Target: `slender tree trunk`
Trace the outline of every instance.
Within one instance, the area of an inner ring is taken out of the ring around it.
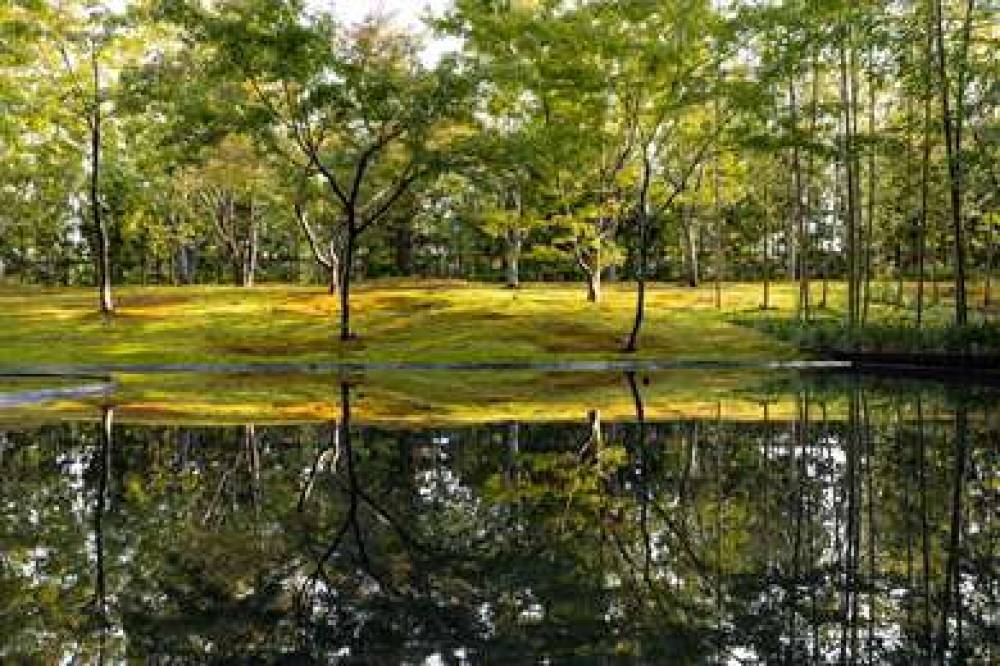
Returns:
[[[762,310],[770,310],[770,289],[771,273],[770,250],[771,222],[771,217],[770,195],[765,188],[764,223],[763,243],[762,252],[763,284],[763,297]]]
[[[841,141],[841,159],[844,166],[846,185],[845,227],[847,262],[846,272],[847,276],[847,324],[849,329],[854,329],[857,324],[857,256],[856,239],[857,202],[855,198],[854,151],[852,128],[852,115],[851,84],[848,51],[854,48],[850,45],[851,35],[850,23],[845,23],[840,46],[840,88],[842,112],[843,134]]]
[[[720,201],[721,159],[720,150],[716,147],[713,169],[713,208],[715,223],[715,257],[714,284],[715,306],[717,310],[722,310],[722,279],[724,267],[723,241],[724,223]],[[720,123],[719,116],[719,102],[717,97],[714,102],[714,122],[717,132]]]
[[[987,244],[987,257],[985,271],[983,306],[987,312],[991,305],[991,288],[992,270],[995,252],[993,227],[989,226],[986,231],[987,235],[986,246]],[[986,312],[987,319],[990,314]]]
[[[930,270],[931,290],[932,292],[931,297],[932,303],[936,306],[940,304],[940,288],[937,269],[940,255],[940,249],[939,242],[941,241],[936,240],[931,252],[931,265]]]
[[[924,80],[925,87],[923,101],[923,133],[921,166],[920,211],[917,233],[917,269],[916,324],[918,328],[922,327],[924,314],[926,257],[926,245],[928,221],[928,209],[930,174],[931,141],[933,122],[931,113],[934,87],[932,79],[933,75],[933,20],[934,12],[931,6],[932,0],[927,1],[927,23],[925,27]]]
[[[904,300],[904,284],[903,261],[903,249],[901,243],[897,240],[895,244],[895,251],[896,277],[897,281],[895,299],[895,306],[899,308],[903,306]]]
[[[637,210],[637,220],[639,231],[639,256],[636,271],[637,285],[636,304],[634,320],[624,351],[631,353],[636,351],[639,333],[643,322],[645,299],[645,282],[648,257],[649,233],[648,229],[649,225],[648,194],[652,176],[652,158],[649,153],[651,146],[645,145],[643,151],[643,163],[642,180],[640,185]]]
[[[344,257],[344,262],[341,269],[340,294],[340,340],[345,341],[351,340],[354,336],[350,327],[350,294],[352,269],[356,242],[358,233],[353,215],[351,214],[348,221]]]
[[[897,283],[895,302],[896,307],[903,308],[905,299],[904,286],[905,273],[903,244],[900,239],[906,235],[914,218],[912,201],[914,190],[911,175],[913,168],[913,118],[912,97],[908,94],[905,98],[905,107],[904,116],[906,120],[905,145],[905,205],[900,229],[895,244],[895,264]]]
[[[334,295],[338,293],[340,286],[340,277],[341,273],[340,256],[335,240],[331,240],[329,244],[328,270],[329,278],[329,294]]]
[[[791,120],[791,128],[794,142],[792,155],[794,184],[794,215],[798,250],[796,254],[796,271],[798,275],[799,287],[797,305],[797,315],[800,321],[808,320],[809,300],[809,288],[806,257],[807,237],[803,204],[803,175],[797,136],[798,130],[798,116],[797,99],[794,78],[789,78],[789,93]]]
[[[867,209],[865,232],[864,277],[864,298],[861,318],[863,324],[867,324],[871,301],[872,270],[874,245],[873,231],[876,206],[876,151],[874,140],[876,125],[876,107],[877,99],[874,81],[870,75],[869,80],[869,110],[868,129],[871,143],[869,147]]]
[[[854,215],[853,226],[855,235],[853,263],[854,299],[852,304],[855,325],[861,320],[862,283],[864,267],[864,249],[868,242],[864,236],[861,177],[861,152],[858,145],[860,102],[860,88],[858,78],[858,53],[852,33],[849,43],[850,48],[849,55],[850,114],[851,126],[850,130],[851,144],[850,154],[852,165],[852,190]]]
[[[244,251],[242,259],[242,272],[241,285],[246,288],[252,288],[254,285],[258,258],[259,232],[257,222],[255,218],[255,210],[251,199],[248,214],[248,232],[244,244]]]
[[[699,283],[699,274],[697,240],[695,236],[695,232],[691,218],[691,212],[690,207],[686,205],[682,205],[681,212],[682,221],[681,228],[682,233],[681,236],[683,251],[685,271],[685,281],[688,287],[697,287]]]
[[[92,51],[93,106],[90,124],[91,154],[90,201],[97,255],[96,262],[99,297],[100,312],[106,315],[114,313],[114,305],[112,295],[112,278],[109,233],[101,210],[100,185],[102,126],[99,74],[96,51]]]
[[[955,117],[952,116],[944,37],[942,0],[933,0],[937,43],[938,78],[940,83],[942,112],[950,186],[950,208],[953,229],[955,302],[955,324],[964,327],[967,323],[965,247],[963,228],[962,193],[963,168],[962,163],[962,134],[964,118],[964,99],[966,56],[971,26],[971,18],[974,8],[974,0],[968,0],[962,35],[961,53],[957,64],[958,72]]]
[[[961,566],[961,538],[963,527],[963,494],[966,478],[966,463],[968,440],[968,409],[966,405],[960,404],[955,407],[955,460],[954,464],[948,549],[945,567],[945,579],[937,651],[940,658],[944,660],[950,644],[949,635],[949,616],[952,609],[952,597],[955,596],[955,609],[959,640],[952,658],[958,663],[965,662],[961,653]]]
[[[107,587],[106,582],[104,517],[110,486],[113,437],[114,408],[105,405],[102,409],[100,446],[99,458],[100,462],[94,519],[94,540],[96,563],[94,606],[102,631],[108,627]]]
[[[587,298],[588,302],[599,303],[602,297],[602,278],[599,264],[593,267],[586,273],[587,281]]]
[[[510,289],[519,289],[520,283],[519,264],[522,247],[522,233],[517,227],[513,227],[507,230],[506,239],[506,286]]]

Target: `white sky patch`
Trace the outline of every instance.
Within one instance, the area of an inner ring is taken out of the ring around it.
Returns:
[[[422,20],[426,15],[440,16],[453,5],[453,0],[312,0],[309,5],[314,9],[330,12],[346,25],[356,24],[373,15],[388,16],[395,24],[422,35],[426,43],[421,56],[425,64],[433,67],[444,55],[457,51],[460,47],[460,41],[452,38],[445,39],[435,38]]]

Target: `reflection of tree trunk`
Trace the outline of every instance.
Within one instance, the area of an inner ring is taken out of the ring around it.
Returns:
[[[583,461],[587,460],[589,461],[596,460],[603,445],[603,437],[600,410],[589,410],[588,417],[589,432],[587,437],[579,446],[577,454],[579,460]]]
[[[961,582],[960,568],[962,520],[963,506],[962,502],[965,479],[966,454],[968,435],[968,414],[966,405],[962,403],[956,406],[955,419],[955,460],[954,465],[948,552],[947,556],[938,645],[938,656],[944,661],[950,645],[948,622],[954,596],[954,607],[956,619],[956,643],[952,657],[957,660],[963,660]]]
[[[247,469],[250,481],[250,498],[255,514],[255,518],[259,519],[260,505],[259,506],[260,492],[260,470],[259,451],[255,428],[254,424],[246,424],[244,427],[244,452],[247,464]]]
[[[876,535],[874,505],[875,501],[874,486],[874,441],[871,432],[869,404],[864,393],[862,393],[862,408],[863,424],[862,435],[865,454],[866,494],[868,533],[867,545],[868,573],[867,587],[868,595],[866,651],[870,660],[874,652],[874,632],[877,570],[876,563]]]
[[[930,539],[927,500],[926,455],[926,443],[925,439],[922,400],[921,395],[917,395],[917,427],[919,464],[918,471],[921,501],[922,567],[923,625],[925,648],[929,655],[930,647],[931,626],[930,607]]]
[[[653,584],[652,572],[653,556],[652,536],[649,527],[649,505],[651,493],[648,488],[650,475],[649,464],[646,448],[646,427],[644,405],[634,372],[629,371],[624,374],[632,396],[638,427],[636,451],[637,459],[640,512],[639,520],[643,543],[644,562],[643,571],[643,577],[647,586],[651,588]],[[599,419],[596,426],[599,437]]]
[[[988,226],[986,231],[987,235],[986,245],[987,247],[987,256],[985,270],[984,287],[983,308],[988,310],[991,305],[992,277],[992,269],[994,261],[994,234],[992,226]],[[989,313],[987,312],[985,317],[989,318]]]
[[[599,258],[587,273],[587,302],[600,303],[602,294],[601,273]]]
[[[907,595],[906,599],[907,611],[907,617],[906,626],[912,631],[914,610],[913,598],[915,589],[913,556],[914,552],[913,536],[914,528],[912,516],[911,479],[912,457],[908,457],[900,475],[902,479],[904,496],[903,498],[904,526],[906,533],[906,565]],[[896,404],[895,445],[896,449],[902,451],[912,451],[905,444],[902,427],[903,419],[898,403]]]
[[[94,519],[94,536],[96,563],[94,606],[95,615],[101,629],[101,642],[103,646],[104,633],[109,624],[108,617],[105,554],[104,516],[110,483],[111,451],[113,444],[113,423],[114,411],[112,407],[105,406],[102,411],[99,461],[100,467],[96,497]]]
[[[303,487],[298,504],[298,510],[302,512],[310,496],[317,477],[320,472],[326,469],[336,470],[340,455],[340,430],[337,423],[333,422],[331,429],[331,441],[329,445],[321,448],[315,459],[307,480]]]
[[[790,603],[790,624],[789,635],[793,641],[797,640],[796,621],[798,610],[798,597],[801,573],[802,536],[804,513],[804,497],[803,488],[806,471],[805,463],[806,453],[806,443],[808,439],[808,393],[797,395],[798,411],[798,420],[795,424],[794,445],[790,459],[795,481],[795,522]],[[791,650],[790,656],[795,656],[795,643],[790,646]]]
[[[846,492],[847,496],[845,538],[845,551],[843,559],[843,584],[841,598],[841,633],[840,660],[842,664],[848,662],[848,649],[852,661],[857,653],[857,596],[855,592],[856,574],[856,566],[858,554],[858,514],[856,474],[857,462],[858,434],[860,427],[858,386],[851,386],[849,401],[848,437],[846,443]]]

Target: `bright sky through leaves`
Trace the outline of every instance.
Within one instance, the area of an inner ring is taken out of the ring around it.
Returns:
[[[332,11],[340,20],[347,24],[357,23],[372,15],[388,15],[396,23],[416,31],[426,30],[421,18],[428,14],[440,15],[453,4],[451,0],[331,0],[314,0],[315,7]],[[455,39],[428,39],[423,50],[423,59],[429,64],[436,63],[443,54],[456,50],[458,46]]]

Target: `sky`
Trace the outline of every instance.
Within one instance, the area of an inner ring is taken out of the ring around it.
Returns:
[[[385,14],[391,17],[395,22],[418,32],[424,29],[420,18],[429,11],[434,14],[441,14],[452,5],[452,0],[314,0],[314,6],[329,10],[346,24],[357,23],[372,14]],[[457,49],[457,43],[453,40],[429,39],[422,55],[424,62],[431,65],[437,62],[443,54]]]

